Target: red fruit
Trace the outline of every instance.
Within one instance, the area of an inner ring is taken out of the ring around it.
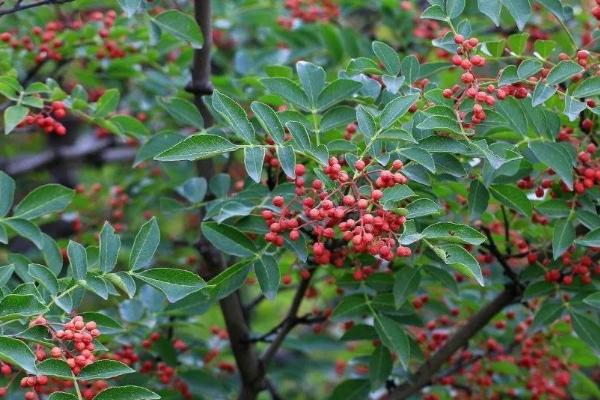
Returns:
[[[303,176],[305,173],[305,166],[301,164],[297,164],[295,167],[295,174],[298,176]]]
[[[284,204],[284,198],[281,196],[275,196],[272,201],[272,204],[277,207],[282,207]]]
[[[297,230],[292,230],[289,235],[290,239],[294,241],[298,240],[300,237],[300,232]]]

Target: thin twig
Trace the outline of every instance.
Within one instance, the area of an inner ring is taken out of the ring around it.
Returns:
[[[4,10],[0,10],[0,17],[6,15],[16,13],[25,10],[37,7],[48,5],[55,5],[69,3],[75,0],[42,0],[37,2],[26,4],[22,4],[23,0],[18,0],[12,8]]]

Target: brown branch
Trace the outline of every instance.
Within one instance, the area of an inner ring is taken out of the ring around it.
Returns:
[[[490,251],[490,252],[498,261],[502,267],[505,275],[513,282],[512,283],[521,289],[525,288],[523,284],[519,279],[517,275],[510,266],[507,262],[504,255],[500,252],[496,245],[490,230],[487,228],[482,226],[481,228],[484,232],[488,240],[489,244],[482,244],[482,247]]]
[[[311,273],[308,279],[302,279],[297,289],[289,310],[284,320],[276,327],[277,335],[271,344],[262,356],[261,359],[266,368],[272,360],[283,343],[284,340],[294,327],[303,322],[301,317],[300,319],[297,315],[307,290],[310,286],[310,282],[313,274],[313,270],[310,270]]]
[[[34,3],[22,4],[23,0],[18,0],[13,7],[5,10],[0,10],[0,17],[6,15],[16,13],[25,10],[41,6],[48,5],[56,5],[68,3],[75,0],[42,0]]]
[[[220,301],[220,307],[227,329],[233,354],[240,374],[241,386],[238,400],[254,400],[262,390],[267,389],[266,373],[256,351],[255,346],[250,340],[250,329],[246,320],[239,292],[237,291]],[[205,103],[203,97],[212,93],[211,74],[211,43],[212,39],[211,26],[211,0],[194,0],[194,16],[204,36],[203,48],[194,50],[194,58],[191,72],[192,80],[186,89],[193,94],[196,107],[203,116],[205,129],[210,127],[214,121],[209,109]],[[200,273],[206,278],[214,277],[227,268],[227,263],[223,255],[202,237],[198,243],[198,248],[205,264]],[[215,167],[212,159],[198,161],[197,167],[198,173],[208,180],[215,175]],[[270,390],[274,393],[274,387]]]
[[[510,284],[495,298],[470,318],[465,325],[458,329],[440,349],[430,358],[423,363],[415,373],[410,381],[392,390],[389,396],[389,400],[401,400],[406,399],[417,393],[424,387],[430,384],[435,375],[453,354],[468,343],[470,339],[474,336],[490,322],[492,318],[507,306],[513,303],[521,296],[522,290],[514,284]]]
[[[69,164],[89,161],[101,163],[120,161],[129,161],[134,160],[136,149],[129,146],[117,146],[109,139],[101,139],[92,134],[86,135],[78,136],[74,143],[54,148],[50,148],[34,154],[26,154],[10,159],[0,159],[0,168],[10,175],[15,176],[25,174],[36,170],[45,169],[54,164],[59,163],[69,163]]]

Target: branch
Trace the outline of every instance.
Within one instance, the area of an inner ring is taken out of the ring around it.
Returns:
[[[401,400],[406,399],[417,393],[424,387],[430,384],[437,373],[446,362],[455,352],[466,345],[469,341],[475,335],[488,324],[495,315],[519,298],[522,292],[519,286],[512,284],[504,289],[499,295],[470,318],[465,325],[458,329],[440,349],[430,358],[423,363],[415,373],[410,381],[394,389],[390,393],[389,400]]]
[[[302,279],[297,289],[289,310],[284,320],[274,329],[273,333],[278,331],[277,335],[271,344],[267,349],[261,358],[262,361],[266,368],[272,360],[283,343],[286,337],[294,327],[303,322],[303,318],[299,318],[297,314],[306,293],[310,285],[310,282],[313,274],[313,270],[310,270],[311,273],[308,279]]]
[[[94,159],[100,162],[129,161],[134,159],[136,149],[128,146],[115,146],[113,142],[109,139],[101,139],[92,134],[78,136],[74,143],[69,145],[57,147],[56,149],[49,149],[33,154],[26,154],[10,159],[0,159],[0,169],[4,170],[10,175],[15,176],[25,174],[36,170],[48,168],[50,166],[57,163],[66,163],[83,161],[89,159]]]
[[[490,251],[491,254],[494,255],[502,267],[506,276],[518,287],[522,290],[524,287],[523,283],[519,280],[518,276],[508,264],[506,260],[504,255],[500,252],[496,245],[490,230],[487,228],[482,226],[481,228],[484,232],[488,239],[489,244],[483,244],[481,246]]]
[[[238,290],[220,301],[220,307],[229,335],[232,351],[241,377],[241,387],[238,399],[243,400],[253,400],[257,398],[259,392],[267,388],[266,375],[253,343],[249,341],[250,335],[250,330],[244,314],[244,310]],[[212,93],[212,85],[210,81],[211,48],[212,43],[211,22],[211,0],[194,0],[194,17],[204,36],[204,43],[201,49],[195,49],[191,74],[193,79],[186,89],[194,95],[195,105],[203,116],[205,129],[213,125],[213,118],[208,108],[204,102],[203,97]],[[205,238],[201,237],[198,243],[198,248],[205,264],[202,275],[206,278],[214,277],[227,268],[227,263],[223,255],[210,244]],[[208,180],[215,175],[215,167],[212,159],[198,161],[197,168],[199,175]],[[270,392],[275,392],[273,387]]]
[[[48,5],[56,5],[68,3],[75,0],[42,0],[34,3],[22,4],[23,0],[17,0],[15,4],[12,8],[4,10],[0,10],[0,17],[6,15],[41,6]]]

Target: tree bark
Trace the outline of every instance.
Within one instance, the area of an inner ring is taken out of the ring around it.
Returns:
[[[241,383],[238,399],[243,400],[254,400],[262,390],[267,388],[263,364],[259,358],[254,344],[250,339],[250,328],[244,316],[244,311],[239,292],[235,292],[220,301],[220,306],[226,325],[233,354],[239,371]],[[210,127],[214,121],[212,114],[204,101],[204,96],[212,94],[213,89],[211,81],[211,50],[212,46],[211,5],[211,0],[194,0],[194,16],[204,36],[203,48],[195,50],[191,73],[192,77],[190,84],[186,88],[188,92],[193,93],[196,107],[202,113],[205,128]],[[201,274],[208,280],[228,268],[224,256],[202,237],[199,243],[199,250],[204,260],[205,268]],[[199,175],[209,180],[216,174],[215,165],[211,159],[198,161],[197,168]]]

